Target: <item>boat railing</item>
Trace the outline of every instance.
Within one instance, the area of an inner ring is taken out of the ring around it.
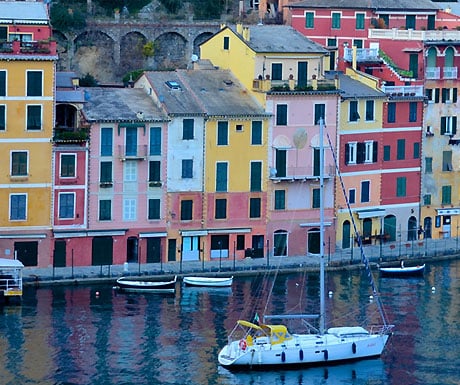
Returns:
[[[22,288],[22,280],[19,278],[15,278],[11,275],[0,275],[0,291],[4,291],[17,290]]]
[[[392,330],[394,327],[394,325],[386,324],[384,325],[372,325],[370,328],[370,334],[389,334]]]

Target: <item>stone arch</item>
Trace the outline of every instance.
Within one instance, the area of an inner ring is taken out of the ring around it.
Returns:
[[[161,34],[155,41],[155,50],[154,61],[156,69],[164,70],[167,69],[186,68],[189,60],[187,53],[187,41],[183,36],[178,33],[172,32]]]
[[[200,34],[194,39],[193,46],[193,54],[200,56],[200,50],[199,45],[201,44],[213,35],[213,33],[211,32],[204,32]]]
[[[107,34],[100,31],[87,31],[76,37],[74,41],[74,63],[71,69],[82,75],[90,74],[100,82],[112,82],[115,78],[114,68],[116,68],[116,64],[114,56],[114,51],[115,41]]]
[[[120,42],[120,62],[118,72],[121,76],[131,71],[139,69],[147,69],[148,65],[148,59],[143,54],[143,47],[148,41],[145,35],[139,32],[130,32],[121,37]]]
[[[58,60],[56,65],[58,71],[63,71],[67,70],[71,52],[70,47],[70,41],[66,35],[57,30],[53,30],[53,37],[56,41],[57,45]]]

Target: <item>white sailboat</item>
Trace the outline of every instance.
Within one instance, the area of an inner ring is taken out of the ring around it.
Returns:
[[[228,369],[250,370],[271,367],[281,368],[285,367],[313,365],[325,365],[345,361],[357,360],[381,355],[391,333],[393,326],[388,324],[377,292],[374,285],[372,275],[368,270],[374,297],[377,303],[382,320],[382,324],[368,329],[358,326],[345,326],[326,329],[325,308],[325,269],[324,240],[324,178],[323,174],[324,166],[324,126],[321,118],[320,125],[320,261],[320,311],[318,315],[287,315],[265,316],[262,324],[239,320],[229,336],[227,345],[223,347],[218,356],[219,364]],[[319,319],[319,327],[316,334],[291,334],[284,324],[269,324],[265,322],[271,319],[295,319],[293,318],[312,319]],[[360,237],[355,224],[351,216],[361,253],[363,264],[369,269],[368,261],[364,254]]]

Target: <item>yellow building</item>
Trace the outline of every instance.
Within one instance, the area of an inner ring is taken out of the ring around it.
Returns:
[[[52,147],[51,140],[53,135],[55,63],[57,59],[55,42],[51,38],[51,29],[45,4],[38,2],[0,2],[0,40],[5,39],[0,48],[0,162],[2,169],[0,176],[0,198],[3,204],[0,210],[0,257],[16,257],[22,261],[25,266],[48,266],[50,259],[50,239],[52,204]]]
[[[283,89],[308,89],[314,87],[314,80],[321,80],[323,76],[323,62],[329,52],[318,44],[308,39],[291,27],[282,25],[252,25],[248,27],[239,24],[234,28],[225,26],[218,32],[200,46],[200,58],[209,60],[221,69],[229,69],[247,89],[254,93],[258,100],[265,105],[265,93],[276,87]]]

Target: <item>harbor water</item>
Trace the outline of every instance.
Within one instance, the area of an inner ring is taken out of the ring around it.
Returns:
[[[365,384],[372,385],[395,384],[446,385],[460,383],[460,356],[457,351],[460,344],[460,259],[429,264],[423,277],[403,278],[375,278],[389,321],[396,325],[383,356],[379,358],[334,366],[296,370],[232,373],[218,366],[217,356],[236,320],[264,313],[304,312],[311,313],[318,309],[318,273],[268,276],[260,273],[256,276],[235,277],[232,288],[194,288],[178,285],[175,294],[124,294],[116,291],[109,284],[26,288],[21,306],[0,306],[0,385],[48,385],[94,384],[103,385],[142,384],[213,385],[247,384],[258,385]],[[326,278],[327,292],[326,306],[329,326],[353,325],[366,320],[379,322],[378,315],[365,275],[356,270],[328,273]],[[304,298],[299,306],[298,297]]]

